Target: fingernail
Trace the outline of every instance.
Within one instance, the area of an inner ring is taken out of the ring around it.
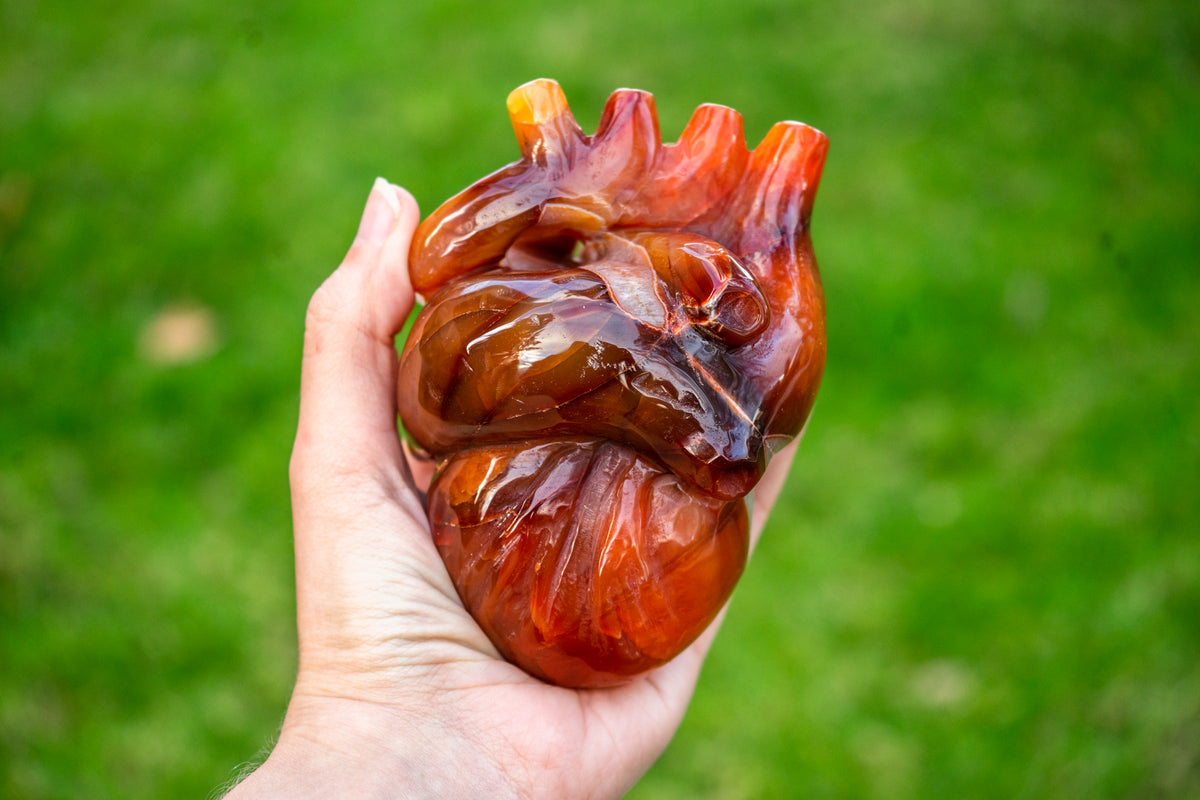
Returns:
[[[354,242],[358,244],[382,245],[386,241],[400,214],[400,205],[393,188],[384,178],[377,178],[370,193]]]

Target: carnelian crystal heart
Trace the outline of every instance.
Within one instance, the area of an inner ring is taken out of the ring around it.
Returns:
[[[632,89],[613,92],[591,137],[579,128],[557,83],[539,79],[514,90],[507,103],[522,157],[451,198],[420,224],[412,243],[409,266],[414,289],[428,298],[401,352],[398,397],[403,427],[437,463],[427,502],[432,535],[465,606],[504,656],[539,679],[573,688],[615,685],[671,659],[695,640],[725,604],[744,568],[750,535],[746,496],[762,476],[770,456],[798,433],[811,411],[825,362],[824,301],[808,228],[827,147],[826,136],[801,122],[778,122],[753,152],[746,148],[740,114],[718,105],[699,106],[676,144],[662,144],[652,95]]]

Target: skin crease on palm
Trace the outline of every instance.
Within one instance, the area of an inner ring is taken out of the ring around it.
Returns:
[[[407,261],[420,214],[410,193],[380,178],[371,191],[355,240],[344,260],[311,299],[306,322],[298,428],[290,468],[293,504],[299,653],[298,675],[279,737],[267,760],[232,789],[229,797],[484,797],[611,798],[624,794],[661,754],[680,724],[724,611],[676,657],[615,687],[574,690],[542,682],[503,658],[463,605],[431,535],[425,504],[435,465],[410,449],[398,434],[396,386],[401,373],[395,340],[415,302]],[[747,499],[750,512],[749,547],[752,551],[785,480],[798,437],[774,456]]]

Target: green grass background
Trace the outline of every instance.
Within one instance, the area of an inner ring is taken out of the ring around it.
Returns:
[[[556,77],[589,131],[609,91],[629,85],[655,93],[665,137],[672,140],[699,102],[720,102],[743,111],[752,144],[778,119],[798,118],[824,130],[833,142],[812,225],[829,303],[829,364],[821,396],[783,502],[747,572],[681,732],[633,798],[1179,798],[1200,796],[1200,417],[1200,156],[1200,6],[1183,2],[894,0],[819,3],[609,0],[603,4],[454,2],[0,2],[0,794],[12,798],[205,797],[272,739],[295,671],[290,526],[286,481],[305,302],[347,247],[372,179],[379,173],[412,189],[426,209],[517,155],[503,103],[508,90],[536,76]],[[195,362],[166,367],[146,360],[137,344],[149,319],[178,302],[209,308],[217,323],[217,350]]]

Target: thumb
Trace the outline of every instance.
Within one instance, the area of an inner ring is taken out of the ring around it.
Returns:
[[[402,456],[396,426],[395,387],[397,372],[394,338],[413,307],[413,291],[408,277],[407,252],[420,214],[415,200],[404,190],[379,178],[371,190],[355,240],[338,269],[325,281],[312,298],[307,311],[301,378],[299,421],[291,468],[294,500],[303,501],[305,495],[323,485],[345,486],[346,476],[385,474],[401,463]]]

